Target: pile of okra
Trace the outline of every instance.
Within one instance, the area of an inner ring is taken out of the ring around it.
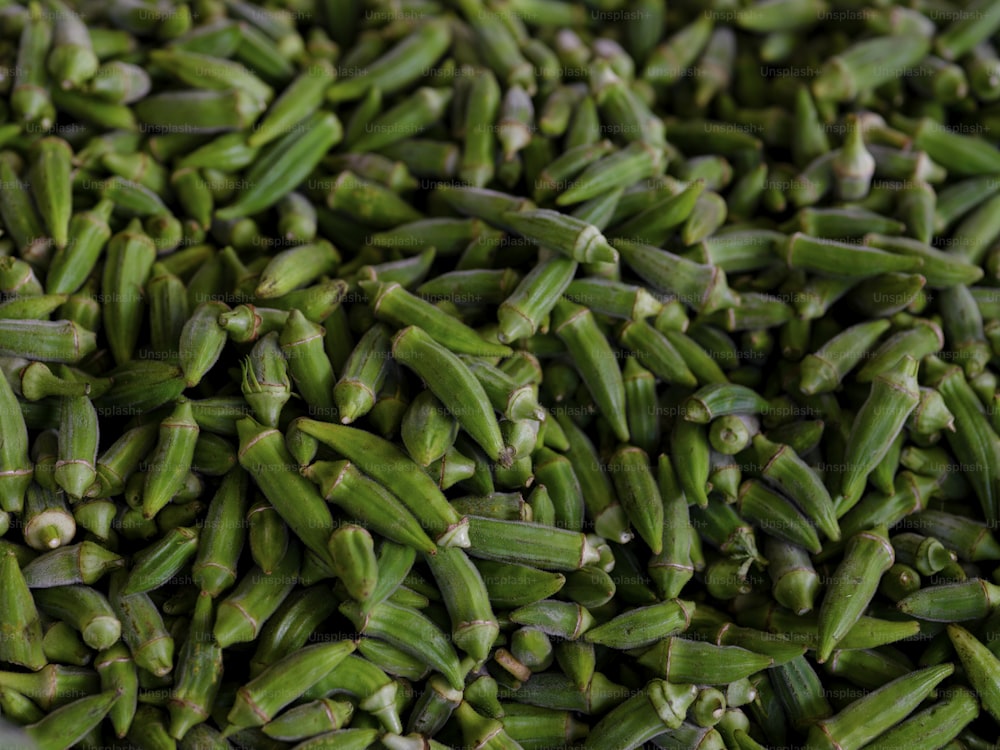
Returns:
[[[4,750],[556,750],[788,750],[986,750],[1000,737],[1000,7],[996,0],[583,0],[0,0],[0,747]]]

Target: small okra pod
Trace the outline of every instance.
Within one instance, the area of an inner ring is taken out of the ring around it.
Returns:
[[[553,600],[542,600],[519,607],[510,614],[511,620],[518,624],[537,628],[547,635],[570,640],[578,640],[594,623],[594,618],[586,608],[576,603]]]
[[[6,187],[0,197],[0,215],[9,234],[20,252],[26,257],[38,252],[48,254],[51,249],[52,240],[46,233],[42,220],[35,206],[28,186],[15,169],[10,158],[2,158],[0,162],[0,178]],[[23,266],[7,261],[12,267],[6,270],[5,276],[16,270],[20,270]]]
[[[626,397],[626,420],[632,443],[649,454],[656,451],[660,444],[660,419],[657,413],[656,382],[655,376],[651,372],[640,365],[636,356],[627,359],[622,373]]]
[[[378,572],[373,540],[369,532],[360,526],[348,524],[338,527],[331,536],[328,545],[334,565],[333,569],[351,597],[363,605],[367,604],[377,582]]]
[[[920,272],[924,262],[920,256],[898,255],[871,247],[809,236],[797,231],[789,239],[781,255],[790,268],[799,268],[816,274],[858,278],[865,278],[893,272],[903,273]]]
[[[115,615],[107,598],[95,589],[82,585],[71,585],[35,590],[32,595],[36,604],[44,612],[51,617],[64,620],[81,633],[85,643],[92,648],[100,650],[112,646],[122,635],[122,624]]]
[[[673,683],[693,682],[700,684],[723,685],[746,677],[772,665],[773,657],[755,653],[736,646],[719,646],[701,641],[687,640],[681,637],[670,636],[661,640],[638,657],[638,663]]]
[[[560,574],[513,563],[507,563],[484,559],[477,559],[474,563],[482,575],[489,597],[490,602],[499,607],[518,607],[548,598],[560,590],[565,583],[565,577]]]
[[[218,301],[206,301],[196,306],[182,330],[178,349],[180,365],[187,387],[195,387],[218,360],[227,341],[226,329],[221,326],[218,321],[221,314],[229,312],[229,308],[225,303]]]
[[[7,551],[0,560],[0,630],[3,634],[0,644],[0,657],[5,662],[21,666],[36,671],[45,666],[47,659],[43,649],[42,623],[15,552]]]
[[[466,365],[454,354],[436,341],[426,332],[415,326],[408,326],[393,337],[392,356],[418,374],[453,414],[459,423],[483,449],[489,457],[508,467],[513,459],[513,451],[505,445],[490,401],[482,386]]]
[[[621,254],[622,260],[644,280],[656,289],[676,296],[692,309],[705,314],[735,306],[737,299],[728,286],[725,272],[719,267],[698,263],[662,249],[647,244],[616,238],[612,244]]]
[[[540,327],[544,318],[551,312],[573,279],[578,263],[570,258],[555,256],[538,263],[521,281],[513,291],[500,305],[498,310],[499,330],[497,337],[504,344],[533,335]]]
[[[323,239],[316,242],[287,249],[278,253],[271,258],[261,273],[254,295],[259,299],[273,300],[317,280],[322,275],[332,273],[340,263],[340,255],[332,244]]]
[[[461,178],[476,187],[484,187],[493,178],[494,170],[496,135],[495,124],[500,110],[501,92],[495,76],[489,70],[478,75],[472,84],[464,113],[464,145],[461,162],[458,168],[458,173]]]
[[[595,627],[591,627],[583,636],[586,641],[618,650],[638,648],[649,646],[661,639],[685,631],[690,624],[694,604],[674,598],[657,604],[635,608]]]
[[[566,457],[542,446],[531,456],[534,475],[538,482],[545,486],[553,505],[555,521],[555,526],[574,531],[582,531],[584,518],[584,505],[582,499],[582,491],[571,461]]]
[[[559,412],[556,416],[556,422],[564,431],[569,447],[565,452],[572,464],[580,486],[587,515],[594,523],[595,532],[607,539],[621,543],[627,542],[632,536],[625,513],[615,496],[610,478],[604,468],[590,439],[574,421],[565,413]]]
[[[197,553],[192,568],[192,578],[201,589],[214,597],[236,582],[236,567],[246,536],[244,517],[248,500],[246,489],[247,474],[241,468],[234,468],[227,473],[209,506],[208,514],[200,525]]]
[[[561,192],[555,203],[560,206],[568,206],[594,198],[620,187],[627,187],[645,179],[661,174],[665,165],[665,158],[662,148],[636,140],[623,149],[610,154],[591,164],[573,181],[570,188]]]
[[[300,705],[289,709],[270,721],[261,728],[265,735],[273,739],[287,742],[292,741],[301,741],[322,734],[345,728],[354,714],[354,705],[348,701],[325,698]]]
[[[70,175],[73,150],[66,141],[57,137],[41,138],[32,148],[31,163],[28,173],[28,177],[33,197],[39,212],[57,249],[66,248],[69,236],[69,226],[72,210],[72,184]]]
[[[458,548],[443,548],[431,555],[425,555],[425,559],[439,587],[452,623],[452,639],[457,646],[478,662],[486,661],[499,632],[499,626],[491,606],[487,587],[480,572],[471,562],[464,551]]]
[[[143,492],[143,513],[146,518],[153,518],[183,486],[184,480],[192,465],[194,450],[200,429],[194,419],[191,403],[184,399],[160,425],[157,446],[153,453]]]
[[[40,713],[38,709],[47,710],[63,705],[82,695],[94,694],[99,688],[97,676],[92,669],[48,664],[39,671],[30,673],[5,671],[0,673],[0,693],[6,694],[5,711],[14,699],[11,694],[16,692],[36,703],[34,713],[37,717]]]
[[[908,34],[900,36],[892,35],[871,37],[855,43],[836,55],[827,59],[810,87],[817,100],[841,102],[848,101],[876,88],[895,77],[895,72],[918,64],[930,50],[931,39],[919,35]]]
[[[442,18],[421,25],[405,38],[365,65],[360,65],[361,72],[357,75],[337,81],[326,90],[327,99],[332,102],[348,101],[359,98],[372,88],[380,88],[387,96],[405,89],[417,80],[443,56],[451,45],[452,37],[452,26]]]
[[[22,568],[24,579],[29,588],[44,588],[81,583],[88,585],[94,584],[107,573],[123,566],[124,562],[122,557],[93,542],[85,541],[80,543],[62,547],[40,555]]]
[[[784,664],[776,665],[771,673],[773,686],[778,699],[790,721],[791,726],[799,730],[804,730],[817,721],[831,717],[834,711],[826,697],[826,693],[814,669],[803,655]]]
[[[199,536],[197,529],[180,527],[170,531],[159,540],[136,555],[133,559],[129,577],[122,591],[123,596],[152,590],[161,586],[168,582],[170,578],[177,574],[197,551]]]
[[[997,477],[997,466],[1000,459],[1000,444],[976,394],[969,385],[960,368],[956,366],[947,366],[935,357],[928,359],[927,372],[930,382],[926,384],[934,387],[944,398],[945,405],[963,429],[947,432],[947,439],[950,449],[961,462],[976,467],[966,474],[978,497],[987,523],[995,523],[1000,517],[1000,482]]]
[[[925,510],[913,516],[913,520],[918,523],[920,528],[938,540],[950,550],[954,551],[960,560],[973,562],[1000,559],[1000,544],[993,534],[989,525],[975,519],[939,510]],[[944,470],[950,472],[953,467],[946,463]]]
[[[173,667],[174,641],[166,629],[160,612],[146,593],[124,596],[120,593],[128,575],[123,571],[117,571],[111,575],[108,599],[115,616],[121,624],[121,637],[128,647],[137,666],[159,677],[169,674]]]
[[[270,618],[294,587],[296,577],[300,568],[301,553],[297,545],[291,545],[280,563],[271,574],[266,574],[258,567],[253,568],[238,584],[235,590],[219,604],[213,629],[216,641],[224,648],[234,643],[251,641],[255,639],[264,623]]]
[[[566,345],[574,361],[576,368],[602,413],[608,419],[617,438],[624,442],[630,437],[626,418],[625,387],[620,368],[609,343],[600,330],[591,312],[585,307],[577,305],[565,299],[559,299],[553,309],[553,324],[555,332]]]
[[[835,647],[857,621],[876,592],[881,576],[895,563],[895,555],[884,526],[853,535],[848,541],[844,558],[836,570],[832,581],[828,587],[819,611],[819,639],[817,647],[817,660],[821,663],[827,660]]]
[[[235,703],[227,716],[229,725],[223,735],[227,736],[241,728],[262,726],[289,704],[299,697],[337,667],[347,657],[356,650],[355,641],[345,640],[305,647],[279,661],[266,669],[238,690]]]
[[[407,291],[396,282],[386,283],[374,281],[360,281],[359,285],[369,297],[376,317],[387,320],[397,326],[418,326],[437,342],[453,352],[481,356],[505,356],[511,353],[509,346],[492,343],[453,316]]]
[[[857,382],[871,382],[877,375],[890,371],[905,355],[909,355],[919,362],[927,355],[936,353],[944,347],[944,337],[940,326],[933,321],[920,318],[913,327],[899,332],[890,337],[875,351],[864,365],[855,375]]]
[[[291,383],[287,373],[288,364],[278,342],[280,335],[276,332],[271,332],[260,338],[255,344],[249,356],[241,362],[242,372],[242,394],[261,423],[267,426],[277,426],[281,410],[291,396]]]
[[[95,659],[94,667],[100,676],[101,689],[119,691],[120,695],[107,715],[118,738],[124,737],[131,725],[137,708],[139,688],[137,668],[126,646],[120,642],[98,653]]]
[[[753,390],[742,385],[724,383],[720,384],[711,384],[704,386],[694,393],[685,403],[683,416],[685,420],[703,424],[707,424],[722,416],[742,414],[765,414],[769,409],[769,403]]]
[[[646,543],[654,555],[661,554],[663,547],[664,506],[657,485],[649,466],[649,458],[642,449],[631,446],[622,446],[609,460],[609,465],[618,498],[626,514],[640,536]]]
[[[768,537],[765,542],[764,552],[769,562],[768,570],[772,583],[772,593],[778,602],[799,615],[812,611],[820,586],[820,579],[812,565],[806,550],[799,546]]]
[[[250,662],[250,677],[256,677],[267,667],[303,647],[314,633],[319,625],[336,611],[339,598],[330,596],[329,589],[320,585],[297,591],[288,597],[264,626],[257,641],[257,648]]]
[[[369,412],[375,403],[377,394],[386,377],[391,347],[388,328],[381,324],[377,324],[368,329],[355,346],[341,370],[341,376],[334,386],[332,392],[342,423],[349,424],[359,417]]]
[[[578,532],[521,521],[504,521],[469,515],[469,537],[471,544],[469,551],[474,557],[502,562],[529,565],[552,571],[572,571],[600,561],[600,553],[585,535]]]
[[[926,152],[931,159],[946,169],[950,174],[975,176],[992,173],[995,167],[1000,164],[1000,154],[992,144],[980,137],[953,132],[932,119],[926,117],[920,119],[912,135],[912,148]]]
[[[150,324],[150,345],[153,350],[172,360],[176,360],[183,327],[190,315],[190,306],[188,301],[186,287],[179,277],[170,273],[159,264],[154,264],[145,290],[149,300]]]
[[[247,171],[247,186],[237,197],[235,202],[216,212],[216,218],[223,220],[238,218],[257,213],[272,206],[297,187],[320,162],[330,148],[340,141],[343,135],[343,128],[335,115],[327,112],[316,112],[305,119],[301,125],[303,133],[296,128],[268,147]]]
[[[332,448],[385,488],[393,487],[391,491],[427,529],[441,546],[468,546],[467,526],[462,518],[451,506],[433,480],[399,448],[385,439],[355,428],[307,419],[292,424],[291,431],[300,430]],[[412,470],[401,473],[400,468],[412,465]],[[269,498],[278,508],[274,498]],[[276,494],[280,488],[275,486]]]
[[[983,618],[992,612],[1000,602],[1000,588],[986,580],[977,578],[972,578],[964,582],[925,587],[911,594],[896,604],[899,610],[913,617],[934,622],[959,622]]]
[[[461,666],[450,641],[434,622],[429,619],[418,610],[384,601],[364,611],[359,603],[347,601],[340,605],[340,611],[353,622],[359,633],[381,640],[443,674],[451,686],[458,689],[464,684]]]
[[[806,748],[810,750],[821,750],[839,748],[843,750],[858,750],[910,715],[917,706],[930,695],[937,685],[955,671],[951,663],[914,671],[894,680],[852,703],[833,717],[822,719],[810,728]]]
[[[856,415],[847,443],[844,459],[845,468],[841,478],[841,493],[835,501],[837,515],[841,516],[860,500],[868,476],[889,450],[904,426],[908,417],[921,400],[916,378],[918,362],[907,354],[895,367],[899,368],[874,377],[868,398]]]
[[[584,263],[615,263],[618,258],[618,253],[607,241],[598,229],[591,224],[554,210],[544,209],[509,211],[503,214],[504,223],[514,232],[525,239]]]
[[[351,153],[362,153],[372,151],[381,151],[387,147],[432,126],[441,120],[453,96],[451,89],[440,89],[428,87],[422,87],[417,89],[409,96],[377,116],[366,126],[365,131],[350,147]]]
[[[1000,699],[998,699],[998,682],[995,673],[998,661],[995,655],[969,631],[954,623],[947,625],[948,636],[965,671],[967,679],[971,685],[985,710],[994,718],[1000,717]]]
[[[289,532],[287,526],[271,505],[259,500],[251,506],[246,515],[251,556],[256,564],[266,573],[270,574],[286,553],[289,540]]]
[[[288,525],[290,530],[299,537],[306,546],[323,561],[330,562],[326,542],[334,527],[332,515],[315,486],[298,472],[294,461],[286,448],[281,434],[277,429],[264,427],[247,416],[237,423],[240,439],[239,462],[251,475],[266,498]],[[285,558],[291,555],[293,544]]]
[[[663,304],[658,298],[643,287],[630,285],[607,279],[586,278],[573,281],[564,292],[564,296],[576,303],[585,305],[595,312],[628,320],[638,320],[656,316],[663,310]]]
[[[203,591],[198,597],[187,638],[178,656],[178,667],[167,708],[170,715],[170,735],[176,739],[183,739],[192,727],[207,720],[221,684],[223,666],[222,662],[223,652],[212,636],[212,597]]]
[[[400,430],[402,441],[410,457],[422,466],[428,466],[445,455],[453,444],[459,429],[458,423],[447,411],[438,399],[429,391],[422,391],[412,401],[404,414]],[[473,373],[478,374],[477,369],[473,367]]]
[[[647,569],[650,579],[663,599],[671,599],[677,597],[685,584],[692,578],[694,571],[691,555],[691,539],[694,531],[691,525],[686,497],[678,482],[673,466],[668,455],[661,453],[658,463],[658,476],[659,492],[663,502],[662,551],[650,558]]]
[[[946,695],[926,709],[912,716],[881,735],[867,746],[873,750],[890,750],[894,748],[909,747],[919,749],[936,746],[943,748],[951,747],[951,741],[970,723],[977,718],[980,712],[980,701],[974,692],[962,686],[957,686],[948,690]]]
[[[740,516],[753,523],[768,535],[792,544],[799,545],[816,555],[822,548],[816,530],[811,522],[785,497],[757,479],[749,479],[740,486],[736,505]]]
[[[150,95],[135,103],[133,108],[135,117],[148,128],[164,132],[216,133],[247,129],[266,107],[257,97],[241,89],[210,90],[186,89]]]
[[[98,414],[89,397],[85,396],[62,397],[60,411],[60,428],[58,436],[58,459],[55,464],[54,477],[57,484],[72,498],[82,498],[89,487],[93,484],[97,477],[95,465],[99,440]]]
[[[707,436],[707,430],[701,425],[685,420],[676,420],[671,435],[671,457],[679,484],[686,496],[698,506],[703,508],[708,506],[708,480],[710,468],[710,448]]]
[[[836,388],[844,378],[872,348],[878,340],[890,328],[890,323],[882,319],[876,319],[849,327],[829,340],[814,353],[807,355],[801,363],[800,386],[803,393],[810,395],[829,392]]]
[[[27,725],[24,731],[37,748],[66,748],[74,746],[90,732],[97,727],[121,696],[119,690],[111,690],[80,698],[51,712],[38,721]]]
[[[617,336],[621,343],[643,361],[644,366],[661,379],[673,385],[692,387],[699,381],[674,343],[675,339],[667,334],[678,333],[669,331],[665,335],[644,320],[625,321],[618,329]],[[617,363],[612,355],[611,359],[617,369]]]
[[[0,356],[29,356],[34,360],[48,362],[76,363],[96,351],[96,334],[83,328],[76,323],[68,321],[26,320],[16,319],[0,319]]]

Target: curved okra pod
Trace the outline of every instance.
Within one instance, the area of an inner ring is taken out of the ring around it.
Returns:
[[[555,256],[540,260],[526,275],[506,299],[499,305],[497,313],[499,322],[498,341],[509,343],[532,335],[537,332],[544,318],[552,311],[571,282],[578,267],[578,262],[570,258]]]
[[[385,601],[363,612],[360,605],[354,602],[345,602],[340,605],[340,611],[353,622],[359,633],[381,640],[410,655],[443,674],[453,688],[460,689],[464,685],[463,672],[457,656],[449,640],[434,623],[418,610]]]
[[[840,541],[841,532],[834,510],[832,498],[814,470],[801,459],[790,446],[774,444],[761,435],[753,437],[753,447],[756,452],[758,469],[763,477],[788,495],[831,541]]]
[[[975,470],[965,473],[979,498],[986,522],[993,524],[1000,518],[1000,478],[996,475],[1000,464],[1000,442],[985,414],[982,406],[959,367],[946,365],[934,356],[928,361],[927,374],[932,379],[930,384],[941,394],[947,407],[952,413],[962,429],[947,433],[947,441],[955,456],[963,463],[973,466]]]
[[[345,640],[305,647],[286,657],[265,670],[237,691],[236,700],[227,717],[229,725],[223,735],[227,736],[242,728],[261,726],[265,724],[286,706],[298,698],[329,674],[356,649],[356,641]]]
[[[858,750],[907,717],[934,689],[939,683],[954,672],[953,664],[945,664],[915,671],[894,680],[852,703],[833,717],[820,720],[810,728],[806,746],[806,750]]]
[[[617,359],[589,309],[560,298],[552,309],[552,322],[555,333],[565,344],[583,381],[604,415],[610,422],[616,436],[622,442],[628,442],[629,434],[625,413],[625,386]]]
[[[80,583],[88,585],[95,583],[107,573],[124,566],[124,558],[93,542],[85,541],[78,544],[63,546],[53,551],[42,554],[23,567],[22,573],[29,588],[43,588]]]
[[[170,715],[170,735],[176,739],[183,739],[192,727],[207,720],[221,685],[223,652],[212,636],[212,623],[213,617],[212,598],[207,592],[201,592],[198,597],[187,638],[178,656],[178,667],[167,708]]]
[[[147,518],[153,518],[183,486],[184,480],[192,465],[195,447],[200,429],[194,418],[191,403],[185,399],[179,403],[172,413],[160,423],[158,442],[150,462],[150,468],[145,478],[142,505],[143,514]]]
[[[902,368],[875,377],[868,398],[857,414],[848,440],[844,458],[845,468],[841,478],[841,493],[835,502],[837,515],[841,516],[859,501],[867,476],[890,449],[894,440],[920,399],[916,378],[918,362],[908,355],[896,366]]]
[[[467,354],[483,357],[511,355],[510,348],[502,344],[491,343],[461,321],[428,302],[405,290],[397,282],[360,281],[359,285],[369,297],[375,316],[399,326],[418,326],[437,342],[454,353]]]
[[[393,487],[392,492],[435,537],[438,544],[444,546],[468,546],[467,526],[462,518],[449,504],[434,481],[424,472],[402,451],[391,443],[370,433],[355,428],[307,419],[296,421],[290,431],[300,430],[332,448],[385,487]],[[403,472],[398,469],[411,464],[414,470]]]
[[[488,591],[479,570],[469,560],[464,551],[458,548],[441,548],[436,554],[424,556],[437,582],[452,622],[452,641],[479,663],[488,659],[491,648],[499,633],[499,626],[490,604]]]
[[[685,401],[683,419],[702,424],[707,424],[722,416],[748,414],[766,414],[770,407],[769,403],[755,391],[742,385],[726,383],[711,383],[700,388]]]
[[[433,339],[428,333],[415,326],[409,326],[393,336],[392,351],[393,357],[416,372],[455,417],[459,423],[493,460],[499,461],[502,466],[508,467],[513,461],[513,449],[505,445],[490,401],[482,386],[466,365],[454,354]]]
[[[546,447],[541,447],[531,456],[532,468],[536,480],[545,488],[553,509],[553,525],[573,531],[583,530],[584,512],[580,486],[571,462],[564,456]],[[529,518],[513,520],[532,520]],[[487,515],[485,512],[476,515]]]
[[[837,568],[819,609],[819,640],[817,648],[817,660],[821,663],[827,660],[835,647],[858,620],[875,593],[882,575],[891,567],[895,560],[895,553],[888,539],[887,532],[884,526],[852,536],[848,541],[843,560]]]
[[[138,703],[139,679],[136,666],[126,646],[119,642],[107,649],[98,653],[95,659],[94,667],[100,676],[102,690],[120,692],[119,696],[107,715],[116,734],[121,739],[128,731],[134,718]]]
[[[197,551],[199,540],[199,532],[194,528],[177,527],[171,530],[159,540],[134,556],[128,580],[122,591],[123,596],[152,590],[161,586],[180,571]]]
[[[691,705],[697,696],[697,688],[691,684],[675,684],[658,679],[650,682],[638,693],[609,712],[587,735],[584,747],[594,750],[605,747],[613,747],[632,750],[668,729],[676,729],[680,727]]]
[[[314,485],[299,474],[278,430],[274,428],[265,428],[247,416],[237,423],[240,439],[239,462],[255,480],[265,496],[289,527],[320,560],[329,563],[330,559],[326,544],[328,535],[334,528],[332,515]]]
[[[173,667],[174,643],[172,636],[167,632],[161,613],[147,594],[143,593],[126,596],[121,595],[121,589],[125,583],[127,574],[123,571],[116,571],[111,577],[108,598],[115,616],[121,624],[121,638],[128,647],[136,666],[148,671],[160,678],[169,674]]]
[[[38,607],[49,616],[67,621],[80,632],[85,643],[92,648],[103,649],[111,646],[122,636],[122,624],[116,616],[107,598],[95,589],[82,585],[71,585],[34,590],[33,596]]]
[[[218,605],[213,631],[216,641],[224,648],[236,643],[255,640],[262,626],[274,613],[291,592],[300,569],[301,555],[298,546],[291,546],[280,563],[270,575],[256,567],[246,574],[233,592]]]
[[[354,713],[354,704],[344,700],[322,699],[291,708],[270,721],[262,727],[262,732],[272,739],[283,741],[299,741],[344,728],[350,721]]]

